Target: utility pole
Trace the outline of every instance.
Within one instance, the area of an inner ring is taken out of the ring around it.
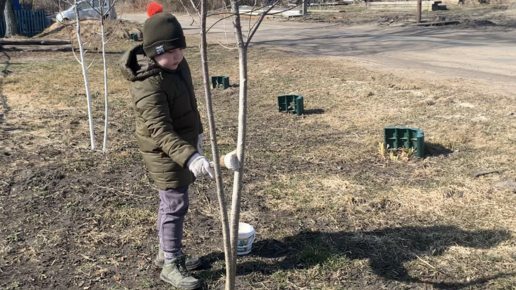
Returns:
[[[421,16],[422,4],[422,0],[417,0],[417,13],[416,17],[417,23],[421,23]]]
[[[308,1],[310,0],[302,0],[302,15],[306,16],[307,15],[307,11]]]

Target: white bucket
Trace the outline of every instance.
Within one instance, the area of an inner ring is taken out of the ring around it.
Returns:
[[[254,242],[255,238],[255,229],[250,225],[246,223],[239,223],[238,235],[237,254],[238,255],[245,255],[250,253],[252,248],[252,243]]]

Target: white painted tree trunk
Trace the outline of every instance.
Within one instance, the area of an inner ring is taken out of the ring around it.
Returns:
[[[90,133],[91,147],[92,151],[96,149],[95,143],[94,130],[92,113],[91,98],[91,93],[90,95],[88,76],[85,62],[83,45],[81,40],[80,29],[80,22],[79,15],[77,7],[77,0],[75,0],[76,23],[76,27],[77,39],[80,51],[80,62],[82,69],[86,93],[88,111],[89,125]]]
[[[108,84],[107,67],[105,49],[105,39],[103,19],[102,22],[101,28],[102,38],[102,48],[103,60],[104,78],[104,82],[105,104],[105,118],[104,131],[103,148],[103,152],[107,152],[108,129],[109,120],[109,116],[108,111],[109,113],[108,98]]]
[[[108,111],[109,113],[108,98],[108,81],[107,66],[105,48],[106,43],[105,36],[105,25],[104,27],[105,19],[104,15],[106,13],[103,8],[104,4],[103,2],[100,9],[101,19],[101,30],[102,52],[103,61],[104,79],[104,85],[105,107],[105,118],[104,131],[103,148],[103,152],[107,152],[108,129],[109,120],[109,116]]]

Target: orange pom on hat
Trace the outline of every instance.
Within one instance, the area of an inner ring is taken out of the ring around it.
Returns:
[[[147,10],[148,17],[152,17],[154,14],[158,13],[163,12],[163,7],[157,2],[153,2],[149,4]]]

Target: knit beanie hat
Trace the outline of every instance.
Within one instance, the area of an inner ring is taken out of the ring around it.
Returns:
[[[148,7],[147,12],[149,17],[145,22],[143,28],[143,49],[146,55],[150,58],[160,55],[168,51],[179,48],[186,48],[186,42],[182,28],[176,17],[169,13],[163,12],[162,6],[156,2],[152,2]]]

